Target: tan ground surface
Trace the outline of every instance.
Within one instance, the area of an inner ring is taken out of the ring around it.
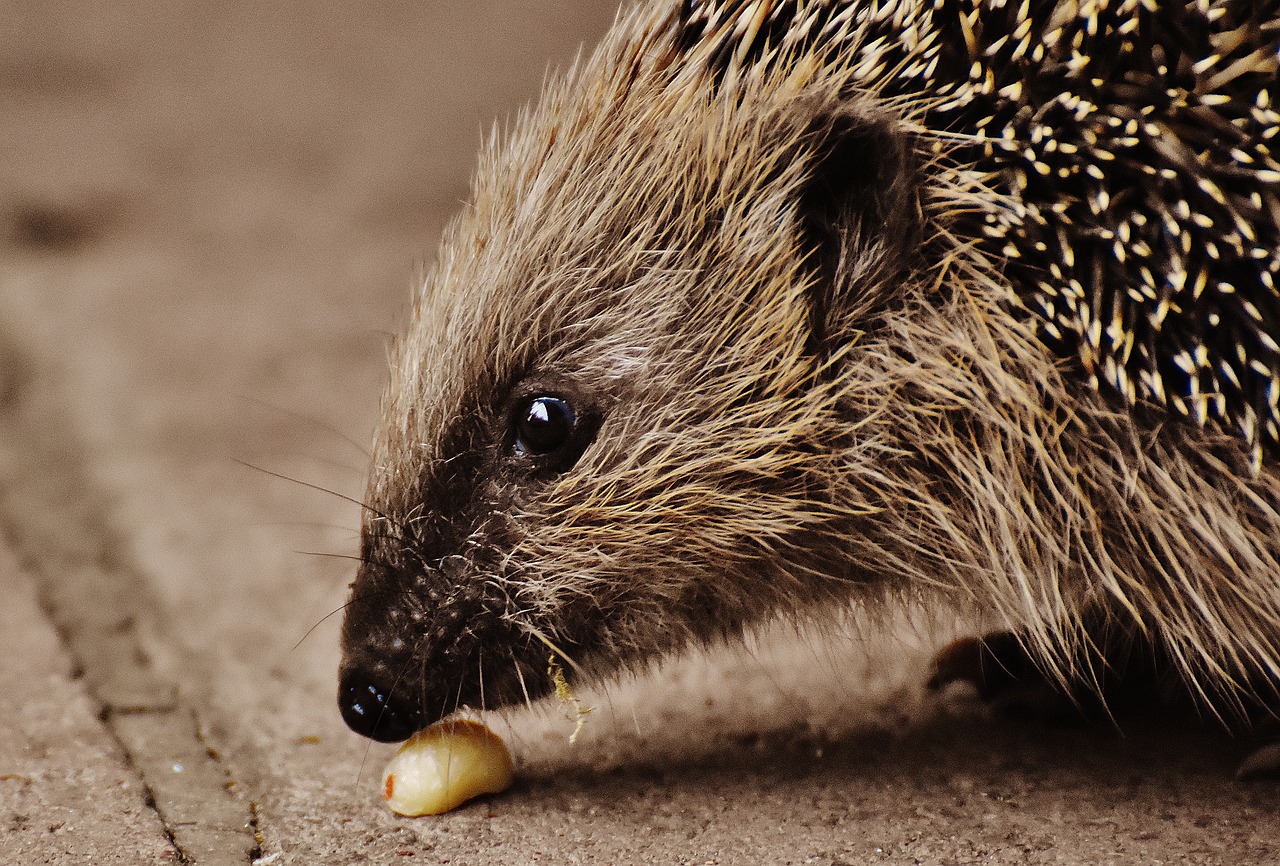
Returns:
[[[334,709],[337,617],[351,569],[355,546],[356,511],[348,501],[241,465],[245,463],[356,497],[384,368],[384,345],[445,217],[458,205],[482,130],[534,94],[548,63],[564,63],[582,40],[594,43],[613,14],[609,2],[367,3],[31,2],[0,0],[0,609],[0,863],[375,863],[1258,864],[1280,862],[1278,787],[1229,781],[1244,745],[1176,727],[1114,734],[1004,725],[929,704],[919,689],[925,659],[946,631],[836,630],[798,640],[784,632],[582,696],[598,708],[576,748],[555,706],[498,718],[524,771],[515,789],[441,819],[398,820],[380,805],[377,774],[390,751],[348,734]]]

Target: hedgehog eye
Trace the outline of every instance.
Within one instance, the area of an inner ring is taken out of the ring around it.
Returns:
[[[577,416],[572,406],[564,400],[549,396],[538,396],[525,401],[519,408],[514,421],[514,449],[517,455],[547,455],[559,450],[568,444],[574,437]]]

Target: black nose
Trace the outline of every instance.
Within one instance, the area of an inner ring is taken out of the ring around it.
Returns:
[[[347,725],[355,732],[379,742],[395,742],[406,740],[422,726],[419,711],[406,701],[397,699],[385,685],[373,682],[372,678],[356,670],[343,675],[340,681],[338,700],[342,716]]]

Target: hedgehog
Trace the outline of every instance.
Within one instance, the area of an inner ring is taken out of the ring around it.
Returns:
[[[674,650],[730,639],[770,619],[815,620],[852,605],[944,597],[1000,624],[1007,640],[977,644],[976,657],[1017,659],[1065,694],[1100,692],[1118,657],[1156,658],[1186,693],[1225,718],[1275,711],[1280,672],[1280,163],[1270,149],[1280,127],[1280,2],[1229,0],[653,0],[622,13],[601,46],[547,86],[539,102],[486,142],[467,206],[451,224],[392,356],[363,513],[361,561],[342,624],[339,705],[348,725],[373,740],[396,741],[461,707],[496,708],[549,694],[548,656],[587,681],[634,669]],[[974,650],[948,654],[939,678],[963,678]]]

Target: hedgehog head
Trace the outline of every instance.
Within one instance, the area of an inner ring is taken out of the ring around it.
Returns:
[[[812,57],[771,76],[741,74],[676,44],[669,17],[623,24],[643,37],[607,42],[484,153],[468,206],[447,231],[436,267],[416,301],[407,337],[397,343],[365,514],[362,560],[343,630],[342,706],[349,723],[363,733],[394,740],[464,704],[496,706],[546,693],[549,654],[588,674],[640,662],[659,650],[736,632],[761,614],[832,595],[860,576],[845,563],[819,562],[814,533],[848,533],[870,503],[830,491],[834,460],[855,433],[848,390],[835,387],[831,372],[903,281],[921,228],[909,148],[894,125]]]

